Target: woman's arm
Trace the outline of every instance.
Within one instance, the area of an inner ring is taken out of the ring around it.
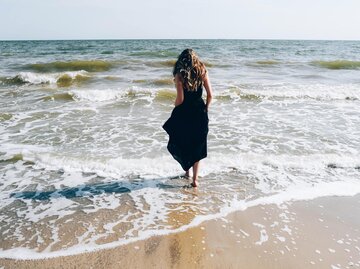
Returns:
[[[204,86],[206,90],[207,95],[206,100],[206,111],[208,111],[208,109],[212,100],[212,89],[210,81],[208,75],[208,73],[206,73],[204,80]]]
[[[175,101],[175,107],[181,104],[182,104],[183,100],[184,100],[183,85],[183,84],[179,75],[180,74],[177,74],[174,79],[175,85],[177,91],[177,95]]]

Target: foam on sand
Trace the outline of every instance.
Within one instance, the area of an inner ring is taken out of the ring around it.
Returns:
[[[252,207],[260,205],[279,204],[290,201],[299,201],[327,196],[351,196],[360,193],[360,186],[354,182],[349,184],[343,183],[335,182],[333,183],[328,183],[300,189],[296,188],[290,189],[288,191],[279,193],[275,195],[252,200],[232,201],[229,205],[222,208],[219,213],[213,214],[196,216],[191,222],[176,229],[168,230],[169,229],[157,230],[143,230],[139,232],[137,237],[131,237],[127,239],[122,239],[114,242],[98,245],[94,241],[84,244],[80,244],[56,251],[48,251],[40,252],[26,248],[21,247],[4,250],[0,253],[0,258],[21,259],[39,259],[57,257],[79,254],[98,250],[111,248],[149,238],[155,235],[163,235],[175,233],[200,225],[203,221],[224,217],[232,212],[240,210],[245,210]],[[267,241],[268,236],[263,228],[260,234],[260,239],[257,244],[260,245]]]
[[[178,166],[168,155],[154,158],[141,158],[135,159],[74,156],[65,155],[51,148],[11,144],[3,144],[1,148],[1,157],[8,165],[6,180],[1,188],[2,207],[6,207],[17,201],[21,207],[13,209],[19,213],[16,217],[5,214],[1,217],[7,219],[2,227],[4,238],[9,244],[14,244],[11,249],[4,249],[0,254],[1,258],[36,259],[70,255],[118,246],[153,236],[179,232],[198,225],[204,221],[225,216],[231,212],[259,205],[280,204],[288,201],[307,200],[332,195],[350,196],[360,193],[360,186],[357,181],[359,172],[356,168],[360,163],[359,156],[341,156],[334,154],[325,154],[300,156],[286,155],[281,156],[257,154],[214,154],[204,161],[201,173],[200,192],[196,194],[183,188],[185,183],[183,179],[171,179],[178,174]],[[27,237],[26,228],[28,222],[32,222],[32,230],[38,234],[39,238],[47,238],[31,247],[34,243]],[[76,232],[76,240],[72,242],[64,241],[63,230],[71,231],[70,226],[80,230]],[[173,222],[169,216],[180,213],[188,215],[187,221]],[[47,236],[41,225],[44,220],[55,218],[46,225],[51,228],[51,237]],[[259,246],[267,240],[266,232],[260,231]],[[87,229],[82,229],[78,221],[79,216]],[[104,219],[106,225],[96,222],[98,218]],[[307,175],[317,173],[317,180]],[[49,175],[45,181],[41,179],[44,173]],[[329,163],[335,164],[337,168],[329,167]],[[11,238],[5,234],[12,234]]]

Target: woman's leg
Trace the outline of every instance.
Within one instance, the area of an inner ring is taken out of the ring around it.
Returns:
[[[189,170],[185,171],[185,177],[188,178],[190,177]]]
[[[197,187],[197,181],[198,177],[199,165],[200,161],[199,161],[195,163],[194,162],[193,169],[193,181],[192,185],[193,187]]]

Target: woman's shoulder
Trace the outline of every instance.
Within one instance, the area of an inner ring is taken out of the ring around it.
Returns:
[[[205,71],[202,75],[201,77],[203,81],[208,80],[208,72],[205,68]]]

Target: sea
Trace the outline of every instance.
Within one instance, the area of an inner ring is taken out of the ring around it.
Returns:
[[[68,255],[115,247],[153,236],[179,232],[198,225],[207,220],[224,217],[231,212],[265,204],[276,204],[325,196],[354,195],[360,192],[360,41],[262,40],[77,40],[45,41],[0,41],[0,258],[33,259]],[[200,162],[199,188],[191,188],[180,166],[167,151],[168,134],[161,128],[172,112],[176,95],[172,73],[173,66],[179,54],[186,48],[193,48],[207,67],[214,95],[209,111],[208,156]]]

